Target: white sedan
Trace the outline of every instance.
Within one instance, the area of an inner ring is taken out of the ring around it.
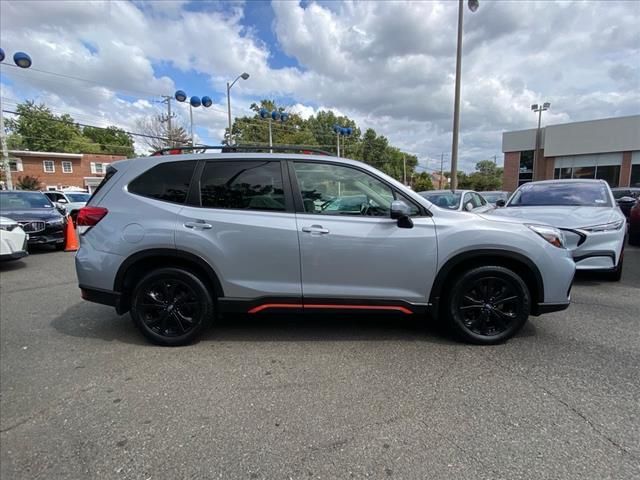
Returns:
[[[0,261],[15,260],[19,259],[28,255],[27,246],[28,235],[23,230],[16,221],[9,218],[0,216]]]
[[[626,231],[626,218],[617,205],[608,184],[604,180],[574,179],[572,180],[554,180],[526,183],[518,188],[511,197],[505,207],[494,210],[490,214],[521,220],[528,220],[532,223],[542,223],[551,225],[563,231],[567,248],[571,250],[577,270],[605,271],[612,280],[620,280],[622,272],[624,247]]]

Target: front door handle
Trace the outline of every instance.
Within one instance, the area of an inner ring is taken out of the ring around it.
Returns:
[[[213,228],[213,225],[207,223],[203,220],[195,220],[197,221],[185,222],[184,225],[186,228],[195,229],[200,229],[204,230]]]
[[[330,232],[328,229],[324,228],[320,225],[312,225],[310,226],[302,227],[302,231],[306,233],[317,234],[329,234]]]

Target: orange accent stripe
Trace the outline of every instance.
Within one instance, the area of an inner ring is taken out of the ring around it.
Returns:
[[[369,305],[327,304],[304,304],[304,308],[302,304],[264,304],[252,308],[247,312],[251,314],[255,314],[267,309],[278,308],[298,308],[321,309],[364,310],[375,310],[398,311],[408,315],[414,314],[413,312],[407,308],[402,306],[382,305],[379,306]]]
[[[302,304],[264,304],[252,308],[247,312],[251,314],[258,313],[264,310],[274,308],[303,308]]]
[[[408,315],[412,314],[413,312],[407,308],[402,306],[382,305],[378,306],[370,305],[352,305],[330,304],[305,304],[303,308],[320,309],[342,309],[365,310],[378,310],[399,311]]]

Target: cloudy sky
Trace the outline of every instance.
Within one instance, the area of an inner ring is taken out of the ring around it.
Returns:
[[[225,82],[246,70],[252,77],[239,83],[232,90],[233,115],[246,115],[251,102],[268,97],[306,116],[320,109],[331,109],[354,118],[363,129],[370,127],[387,136],[393,144],[418,155],[422,164],[434,167],[441,152],[450,152],[454,81],[457,2],[448,0],[411,2],[389,1],[363,2],[337,1],[159,2],[127,1],[90,2],[49,0],[41,3],[34,1],[0,1],[0,45],[7,55],[1,70],[2,104],[8,111],[25,98],[43,101],[57,113],[69,113],[80,122],[103,126],[114,124],[135,132],[137,119],[162,112],[161,97],[182,88],[190,95],[210,95],[214,101],[212,108],[195,110],[196,133],[201,141],[219,143],[226,123]],[[496,155],[501,162],[501,131],[536,127],[536,119],[529,106],[546,100],[552,104],[543,121],[550,124],[640,113],[640,1],[537,2],[481,0],[478,12],[465,11],[460,157],[463,169],[471,169],[476,161]],[[34,67],[25,71],[11,66],[10,55],[20,50],[30,53]],[[184,122],[188,117],[188,107],[180,103],[173,106]]]

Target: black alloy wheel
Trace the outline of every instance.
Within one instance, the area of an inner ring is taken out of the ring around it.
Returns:
[[[153,271],[142,279],[135,288],[132,301],[131,315],[134,322],[146,337],[155,343],[166,345],[185,345],[194,340],[202,331],[213,314],[213,304],[211,296],[202,281],[192,273],[178,268],[165,268]]]
[[[499,343],[513,336],[523,325],[529,316],[530,304],[530,295],[525,283],[516,273],[504,267],[488,266],[473,269],[461,275],[456,282],[452,293],[449,298],[449,311],[452,321],[452,326],[457,334],[467,341],[480,344],[492,344]]]

